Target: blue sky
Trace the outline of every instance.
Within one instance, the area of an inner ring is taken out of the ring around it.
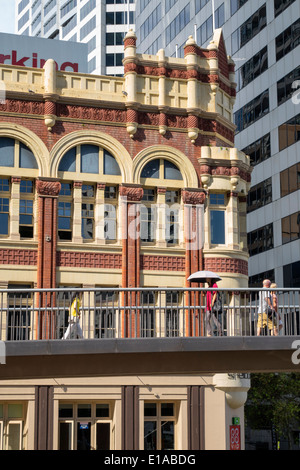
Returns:
[[[0,32],[13,33],[15,32],[14,24],[15,12],[15,0],[0,0]]]

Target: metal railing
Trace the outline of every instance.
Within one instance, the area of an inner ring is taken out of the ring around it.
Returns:
[[[131,338],[155,338],[219,336],[251,336],[262,335],[287,336],[300,334],[299,297],[300,289],[274,289],[278,302],[277,313],[273,310],[269,317],[259,315],[260,291],[270,293],[270,289],[217,289],[222,298],[222,310],[214,315],[207,312],[206,297],[208,292],[213,293],[216,289],[170,288],[145,288],[127,289],[111,287],[113,288],[91,288],[23,289],[0,289],[0,340],[12,341],[50,339],[54,340],[79,338],[92,339]],[[80,301],[78,313],[73,317],[71,313],[71,296],[75,292]]]

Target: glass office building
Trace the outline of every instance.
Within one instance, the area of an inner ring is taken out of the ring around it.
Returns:
[[[134,27],[134,18],[135,4],[134,0],[16,0],[16,33],[25,35],[78,42],[88,43],[88,72],[102,75],[123,75],[122,61],[123,57],[123,38],[130,27]]]
[[[183,47],[189,35],[193,35],[199,45],[206,47],[212,39],[213,29],[222,27],[227,52],[234,59],[236,66],[237,95],[234,110],[234,118],[236,126],[235,146],[250,155],[253,167],[251,189],[248,198],[247,221],[248,245],[250,254],[249,267],[249,286],[258,287],[266,277],[285,287],[300,287],[300,131],[300,69],[299,65],[300,43],[300,3],[295,0],[206,0],[183,1],[175,0],[141,0],[136,6],[136,28],[139,50],[151,54],[156,54],[160,48],[165,48],[167,56],[183,56]]]

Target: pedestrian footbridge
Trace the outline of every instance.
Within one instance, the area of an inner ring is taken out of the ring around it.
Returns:
[[[214,316],[207,315],[206,299],[207,289],[113,289],[77,289],[75,297],[79,299],[78,310],[73,319],[71,315],[72,291],[64,289],[1,290],[0,295],[0,326],[2,351],[0,369],[0,379],[19,378],[115,375],[247,373],[256,372],[300,372],[299,291],[295,289],[277,289],[278,309],[272,313],[267,326],[260,325],[259,310],[259,289],[225,290],[218,289],[222,297],[222,310]]]

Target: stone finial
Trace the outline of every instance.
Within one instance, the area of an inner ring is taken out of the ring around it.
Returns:
[[[45,110],[45,114],[44,121],[48,131],[51,131],[56,121],[56,101],[58,97],[56,89],[56,74],[57,66],[56,62],[52,59],[48,59],[45,63],[43,69],[44,67],[44,88]]]
[[[196,42],[193,36],[191,34],[188,38],[188,40],[187,40],[185,45],[188,46],[192,45],[196,45]]]
[[[52,59],[48,59],[45,63],[43,69],[44,67],[44,94],[48,96],[49,95],[56,95],[56,62]]]
[[[124,44],[124,48],[126,49],[128,47],[136,47],[136,44],[137,38],[133,30],[131,28],[127,33],[123,40]]]

